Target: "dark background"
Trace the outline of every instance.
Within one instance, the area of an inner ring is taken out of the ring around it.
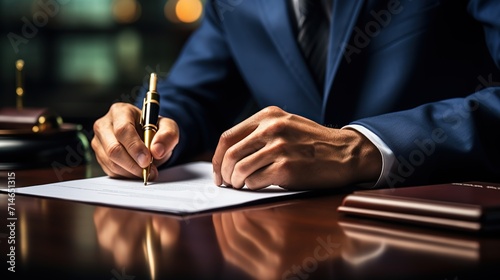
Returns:
[[[93,122],[106,113],[111,104],[118,101],[133,102],[140,88],[148,78],[151,72],[157,72],[161,78],[167,75],[183,44],[199,23],[199,19],[196,15],[204,1],[200,0],[0,0],[0,78],[0,107],[14,107],[16,98],[15,92],[16,82],[15,62],[18,58],[25,60],[24,77],[25,94],[24,103],[25,107],[47,107],[59,114],[65,122],[81,124],[87,132],[91,132]],[[175,11],[183,8],[194,15],[183,15]]]

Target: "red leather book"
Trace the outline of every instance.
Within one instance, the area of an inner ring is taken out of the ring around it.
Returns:
[[[339,212],[352,215],[395,221],[470,231],[495,231],[500,230],[500,184],[496,183],[476,182],[467,182],[465,183],[455,183],[387,189],[357,191],[345,197],[342,203],[338,208]]]

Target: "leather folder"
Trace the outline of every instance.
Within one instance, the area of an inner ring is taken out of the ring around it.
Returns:
[[[475,232],[500,231],[500,184],[484,182],[466,182],[464,183],[454,183],[398,188],[357,191],[345,197],[342,203],[338,208],[339,212],[350,215],[428,226]]]

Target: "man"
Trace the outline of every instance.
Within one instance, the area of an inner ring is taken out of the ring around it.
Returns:
[[[190,39],[168,77],[158,88],[161,98],[159,130],[152,142],[151,155],[140,140],[139,107],[121,103],[114,104],[106,115],[95,123],[95,136],[92,142],[98,160],[105,172],[112,177],[141,177],[142,170],[154,157],[151,179],[157,178],[157,167],[170,165],[189,160],[202,152],[214,150],[213,163],[215,184],[258,189],[274,184],[290,189],[331,188],[357,184],[365,184],[384,187],[451,181],[500,179],[500,90],[497,83],[500,63],[500,2],[492,0],[424,0],[350,0],[316,1],[316,6],[297,0],[207,0],[203,23]],[[244,106],[253,100],[263,110],[234,125]],[[307,13],[317,9],[312,29],[321,35],[309,35],[306,31],[311,17]],[[303,47],[303,38],[313,38],[312,45]]]

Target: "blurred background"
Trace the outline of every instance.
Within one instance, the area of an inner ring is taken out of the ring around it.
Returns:
[[[197,28],[203,15],[204,0],[0,0],[0,79],[0,107],[15,107],[16,96],[15,92],[16,82],[15,62],[18,58],[25,60],[24,77],[25,95],[23,104],[27,107],[47,107],[60,114],[65,122],[82,124],[85,130],[91,131],[93,122],[106,113],[111,104],[118,101],[133,102],[137,96],[141,86],[146,82],[151,72],[157,72],[160,77],[165,77],[189,35]]]

